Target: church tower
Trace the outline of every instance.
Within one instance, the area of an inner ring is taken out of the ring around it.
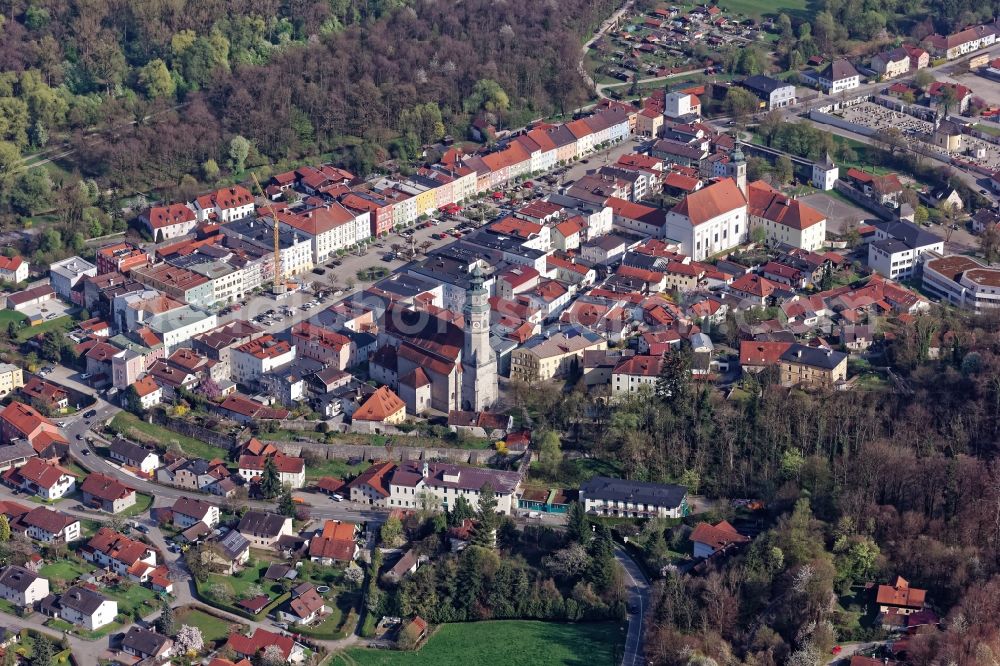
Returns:
[[[734,179],[741,192],[746,197],[748,193],[747,182],[747,165],[744,154],[738,144],[731,156],[730,162],[727,166],[727,174]]]
[[[462,357],[462,383],[461,410],[481,411],[490,408],[497,402],[498,394],[497,363],[496,356],[490,344],[490,312],[489,295],[484,286],[484,279],[481,271],[477,263],[470,273],[470,283],[466,293],[466,299],[464,309],[465,329],[464,345]]]

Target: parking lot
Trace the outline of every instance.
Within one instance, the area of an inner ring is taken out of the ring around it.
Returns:
[[[876,219],[874,215],[861,208],[823,192],[820,192],[801,197],[801,201],[821,212],[827,217],[827,233],[834,235],[843,235],[848,229],[857,227],[863,220]]]
[[[39,304],[31,305],[25,307],[20,311],[30,319],[34,321],[36,317],[40,318],[35,323],[40,323],[62,317],[68,315],[68,311],[72,306],[65,303],[57,298],[53,298]]]

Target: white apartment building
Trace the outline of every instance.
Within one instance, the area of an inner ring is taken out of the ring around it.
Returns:
[[[284,341],[280,341],[268,334],[232,349],[230,357],[230,364],[233,380],[240,384],[251,385],[264,375],[277,368],[293,361],[296,356],[296,347]]]
[[[874,225],[876,229],[876,238],[869,244],[868,263],[869,267],[884,276],[893,279],[902,280],[913,276],[920,264],[920,259],[923,254],[933,252],[940,255],[944,253],[944,240],[922,229],[913,223],[902,221],[900,222],[883,222]]]
[[[613,397],[621,397],[640,392],[645,387],[651,394],[655,389],[656,383],[663,368],[663,356],[636,355],[621,360],[611,372],[611,392]]]
[[[798,200],[791,199],[773,188],[763,181],[757,181],[748,185],[748,215],[751,228],[763,228],[769,241],[786,244],[810,251],[820,250],[825,243],[826,229],[826,217],[817,210]]]
[[[478,509],[482,489],[488,484],[497,496],[497,513],[510,514],[516,503],[515,497],[520,484],[520,478],[517,473],[443,463],[409,462],[400,464],[393,470],[389,486],[390,494],[386,505],[392,508],[422,508],[446,510],[452,508],[459,497],[464,497],[474,509]]]

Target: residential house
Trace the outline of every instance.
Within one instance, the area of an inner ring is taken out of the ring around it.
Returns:
[[[278,611],[279,619],[290,624],[304,626],[313,623],[321,616],[329,612],[324,600],[312,583],[302,583],[292,589],[290,599]]]
[[[283,660],[290,663],[299,663],[305,658],[302,648],[290,636],[271,632],[261,628],[256,628],[251,636],[235,633],[230,634],[225,647],[233,652],[238,657],[242,659],[256,659],[269,646],[276,646]]]
[[[929,54],[923,49],[913,46],[904,44],[902,47],[907,53],[910,59],[910,70],[914,71],[928,67],[929,63]]]
[[[199,222],[225,223],[241,219],[250,215],[255,211],[255,205],[254,198],[250,191],[241,185],[235,185],[230,187],[220,189],[214,192],[197,197],[193,203],[194,212]]]
[[[606,516],[680,518],[688,514],[687,491],[683,486],[617,479],[598,476],[583,483],[580,488],[580,499],[587,513],[592,513]]]
[[[384,578],[392,582],[397,583],[410,574],[414,573],[420,565],[420,559],[412,549],[405,552],[402,556],[385,574]]]
[[[637,355],[621,359],[612,371],[611,376],[611,393],[613,397],[622,397],[635,394],[645,389],[650,395],[654,392],[657,380],[661,373],[665,361],[663,356]]]
[[[876,604],[882,617],[883,626],[895,626],[897,619],[920,612],[927,606],[926,598],[927,590],[912,587],[909,581],[898,575],[890,585],[878,585],[876,596]]]
[[[10,565],[0,571],[0,597],[20,608],[30,609],[49,594],[49,581],[22,567]]]
[[[142,213],[139,218],[140,222],[153,237],[154,243],[185,235],[193,231],[198,222],[194,211],[184,204],[176,203],[170,205],[153,207]]]
[[[36,457],[30,459],[22,466],[10,469],[3,474],[3,481],[8,485],[36,495],[45,500],[55,500],[63,497],[72,492],[76,486],[76,477],[71,473],[59,465]]]
[[[82,304],[82,292],[75,289],[79,282],[88,277],[94,277],[97,273],[97,266],[77,256],[73,256],[57,262],[51,263],[49,267],[50,285],[60,297],[67,301],[77,304]]]
[[[22,257],[16,255],[12,257],[0,256],[0,281],[15,284],[27,281],[29,272],[29,262],[25,261]]]
[[[45,507],[37,507],[20,516],[11,522],[12,529],[23,532],[32,539],[45,543],[61,542],[70,543],[81,538],[81,528],[79,519],[64,513],[52,510]]]
[[[293,326],[291,330],[292,342],[299,355],[316,360],[329,366],[335,367],[339,370],[345,370],[350,363],[352,356],[352,341],[346,336],[306,321]]]
[[[207,541],[207,547],[202,550],[202,562],[208,566],[214,571],[232,575],[241,569],[249,559],[251,542],[237,530],[229,530],[224,536]]]
[[[132,539],[107,527],[102,527],[80,551],[84,559],[121,576],[132,579],[140,583],[145,582],[157,563],[156,553],[150,546],[140,541]]]
[[[840,58],[831,62],[817,74],[817,79],[821,88],[828,94],[832,95],[859,87],[860,83],[860,75],[853,65],[846,59]]]
[[[360,551],[355,539],[355,535],[358,529],[356,524],[332,520],[327,520],[320,531],[310,540],[308,555],[311,561],[329,566],[337,562],[352,562]]]
[[[125,466],[136,470],[146,475],[151,475],[160,465],[159,456],[152,451],[118,436],[109,447],[109,456]]]
[[[220,517],[219,507],[215,505],[197,498],[181,497],[172,506],[173,523],[176,528],[186,529],[200,522],[210,528],[214,528],[218,525]]]
[[[795,86],[783,81],[762,75],[754,75],[747,78],[738,84],[751,92],[761,100],[763,109],[770,110],[790,106],[796,104],[796,90]]]
[[[978,26],[970,27],[953,34],[945,36],[938,34],[931,35],[927,40],[931,50],[936,56],[951,60],[994,44],[996,40],[996,25],[985,24]]]
[[[824,348],[811,347],[797,343],[792,345],[780,356],[780,373],[782,384],[786,386],[808,385],[832,388],[839,382],[845,381],[847,377],[847,354]]]
[[[163,389],[155,380],[151,375],[145,375],[132,384],[134,388],[141,406],[144,410],[148,410],[161,403],[163,399]]]
[[[118,605],[115,600],[109,599],[99,592],[84,586],[79,585],[70,588],[59,596],[55,604],[59,617],[66,621],[79,626],[88,631],[94,631],[114,621],[118,613]]]
[[[703,522],[697,524],[688,539],[693,543],[693,557],[698,558],[707,558],[737,545],[748,543],[751,539],[739,533],[729,522],[723,520],[714,525]]]
[[[68,392],[61,387],[46,381],[38,376],[32,376],[26,384],[19,389],[20,396],[30,404],[43,409],[48,413],[62,411],[69,407]]]
[[[530,383],[538,381],[544,381],[571,373],[578,369],[585,350],[607,349],[607,340],[589,329],[577,326],[568,326],[531,338],[511,354],[511,378]]]
[[[740,342],[739,360],[744,373],[758,373],[769,367],[778,367],[781,361],[781,357],[792,344],[792,342],[744,340]]]
[[[296,347],[285,341],[278,340],[270,335],[265,335],[232,349],[231,355],[231,367],[233,379],[241,384],[250,385],[259,380],[263,375],[271,372],[276,368],[291,362],[296,358]]]
[[[0,397],[7,396],[13,391],[24,385],[22,369],[16,365],[8,363],[0,363]]]
[[[269,456],[263,456],[241,455],[238,464],[238,470],[239,476],[248,482],[252,482],[262,476],[269,460],[272,463],[278,474],[279,479],[282,485],[295,489],[302,488],[305,484],[305,462],[303,458],[288,456],[279,452]]]
[[[29,405],[12,400],[0,413],[0,436],[7,444],[19,439],[27,440],[36,451],[41,451],[54,444],[66,445],[66,441],[57,425]]]
[[[900,76],[909,72],[911,64],[910,53],[903,47],[901,46],[878,54],[872,58],[871,67],[882,79],[894,78]]]
[[[873,174],[851,168],[847,172],[847,179],[866,196],[872,199],[880,205],[895,209],[898,205],[898,197],[902,192],[903,188],[897,174],[893,173],[881,175]]]
[[[173,650],[173,641],[169,638],[149,629],[132,626],[122,639],[121,648],[125,653],[143,660],[150,660],[154,663],[165,660],[171,657]]]
[[[238,532],[249,542],[251,547],[262,549],[275,549],[281,536],[293,536],[292,518],[262,511],[251,510],[244,514],[237,528]]]
[[[352,429],[368,432],[377,432],[382,425],[394,425],[404,422],[406,417],[406,404],[400,397],[387,386],[381,386],[364,401],[352,415]]]
[[[113,478],[97,472],[90,473],[80,487],[82,502],[86,505],[96,507],[110,513],[118,513],[136,504],[137,499],[135,490],[126,486]]]
[[[389,484],[389,477],[396,466],[390,462],[375,463],[348,484],[350,492],[350,501],[359,503],[384,507],[388,505],[388,499],[390,495]]]

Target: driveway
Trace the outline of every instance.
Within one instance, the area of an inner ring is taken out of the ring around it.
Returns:
[[[624,568],[629,580],[629,605],[635,607],[637,612],[629,614],[629,623],[625,647],[621,664],[625,666],[640,666],[645,663],[644,658],[644,616],[648,612],[650,604],[650,583],[637,563],[620,547],[615,548],[615,557]]]

